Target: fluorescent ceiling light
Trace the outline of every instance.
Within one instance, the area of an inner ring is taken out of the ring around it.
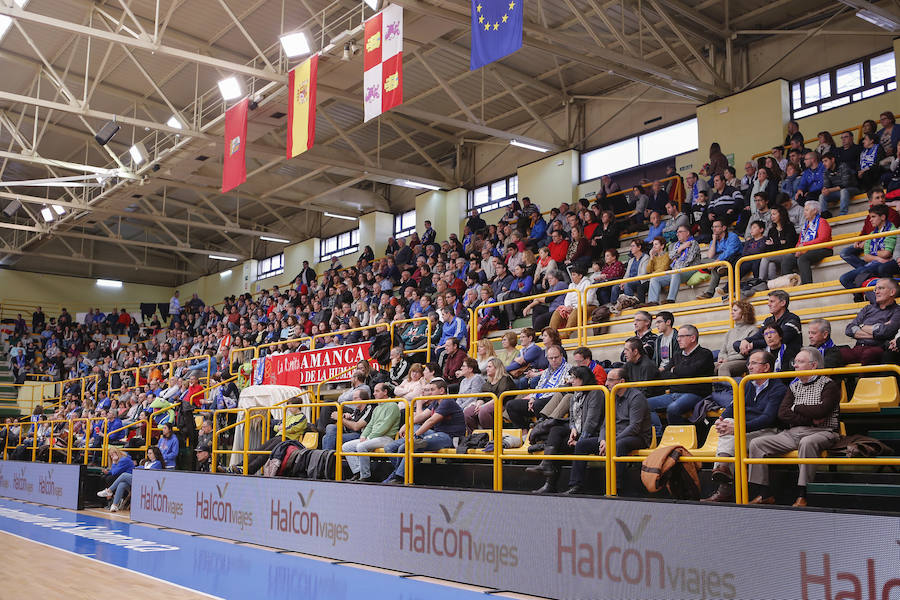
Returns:
[[[279,243],[290,243],[290,240],[280,238],[265,236],[260,236],[261,240]]]
[[[173,114],[166,123],[166,125],[172,128],[179,129],[183,128],[181,121]]]
[[[527,143],[514,139],[510,141],[510,145],[539,152],[546,153],[550,149]]]
[[[430,190],[434,191],[440,189],[440,187],[429,184],[414,181],[410,180],[404,180],[403,183],[404,186],[413,188]]]
[[[218,255],[214,255],[210,254],[208,258],[215,260],[219,260],[232,262],[236,262],[239,260],[236,258]]]
[[[896,20],[885,15],[882,15],[867,9],[859,10],[856,14],[857,17],[876,26],[891,32],[897,31],[900,26]]]
[[[96,281],[96,285],[101,287],[114,288],[123,288],[123,283],[117,280],[97,279]]]
[[[45,222],[52,222],[55,218],[53,211],[49,207],[45,207],[41,210],[41,214]]]
[[[348,216],[342,215],[326,212],[324,212],[324,216],[327,217],[336,218],[346,220],[355,221],[359,220],[357,218]]]
[[[226,278],[231,276],[232,272],[232,270],[228,270],[226,271],[220,272],[220,278]]]
[[[146,148],[142,142],[138,142],[131,146],[129,150],[131,157],[135,164],[139,165],[147,161],[149,157]]]
[[[232,76],[221,80],[217,83],[223,98],[225,101],[236,99],[242,95],[241,87],[236,77]]]
[[[51,205],[53,210],[55,211],[57,215],[61,215],[60,216],[65,214],[65,210],[62,206],[56,205]]]
[[[292,58],[310,53],[310,45],[304,32],[296,32],[295,33],[285,34],[280,37],[281,44],[287,57]]]

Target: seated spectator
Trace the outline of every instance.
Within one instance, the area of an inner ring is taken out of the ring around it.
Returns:
[[[713,223],[713,234],[706,257],[712,261],[735,263],[740,256],[742,247],[739,237],[733,231],[729,232],[725,222],[717,218]],[[706,299],[711,298],[715,295],[724,295],[727,290],[723,287],[718,287],[721,277],[728,274],[728,269],[724,266],[710,268],[710,279],[706,291],[698,295],[696,299]]]
[[[713,355],[709,350],[699,345],[699,332],[692,324],[682,325],[677,337],[681,353],[675,356],[669,368],[661,372],[660,379],[677,379],[713,376],[715,371]],[[711,393],[711,384],[701,383],[697,384],[681,384],[671,386],[669,393],[655,396],[647,399],[652,413],[651,418],[658,431],[662,431],[661,423],[655,411],[666,409],[668,424],[672,425],[689,423],[683,415],[691,412],[696,404]]]
[[[662,235],[665,225],[662,221],[660,212],[654,210],[650,212],[648,232],[643,241],[648,244],[656,237]]]
[[[698,242],[691,236],[690,231],[687,227],[678,227],[678,241],[670,245],[669,256],[671,262],[670,269],[675,270],[699,264],[700,260],[700,251]],[[669,289],[667,298],[663,300],[662,304],[674,303],[678,293],[681,282],[689,279],[691,272],[680,272],[656,277],[651,280],[647,300],[647,305],[658,305],[662,287],[668,282]]]
[[[644,310],[638,310],[635,314],[633,319],[634,337],[640,340],[643,347],[643,353],[653,361],[655,358],[655,353],[657,336],[652,330],[653,319],[649,312]],[[624,350],[620,358],[624,363],[625,357]]]
[[[545,246],[538,249],[538,257],[536,263],[536,267],[533,279],[535,286],[535,291],[540,292],[547,291],[550,286],[546,280],[547,273],[557,271],[557,264],[550,256],[549,249]]]
[[[859,313],[846,327],[845,334],[856,341],[855,347],[841,347],[840,353],[842,362],[846,364],[860,362],[864,366],[880,363],[885,347],[900,331],[900,308],[896,303],[899,286],[895,279],[883,278],[876,283],[874,301],[862,309]]]
[[[487,362],[485,373],[486,378],[482,392],[491,393],[499,397],[502,393],[515,388],[513,380],[506,371],[498,357],[492,357]],[[492,429],[494,422],[494,400],[486,398],[477,398],[473,404],[471,410],[465,415],[467,430],[484,429]]]
[[[775,357],[774,372],[780,372],[793,369],[793,357],[784,342],[784,333],[778,325],[774,324],[770,324],[762,327],[763,335],[766,345],[766,350]]]
[[[423,368],[421,364],[415,363],[411,365],[408,376],[394,389],[395,395],[411,401],[420,396],[424,395],[424,388],[426,383],[423,377]]]
[[[539,377],[538,382],[535,389],[552,389],[564,386],[572,365],[566,361],[565,351],[559,346],[550,346],[545,350],[548,367],[541,371],[533,368],[525,373],[527,377]],[[523,429],[529,428],[531,419],[538,416],[542,410],[552,398],[552,394],[539,392],[510,399],[504,407],[513,425]]]
[[[775,323],[781,328],[783,335],[783,341],[786,346],[789,355],[795,356],[802,346],[802,331],[800,318],[788,310],[790,300],[790,296],[782,290],[771,290],[768,295],[768,308],[771,314],[764,320],[763,327],[739,342],[735,342],[734,348],[747,358],[754,349],[765,349],[764,328]]]
[[[451,337],[446,340],[442,349],[444,350],[437,360],[440,367],[442,376],[448,387],[453,394],[458,387],[461,376],[457,374],[461,367],[466,357],[465,353],[461,348],[459,341],[455,338]]]
[[[807,150],[803,157],[805,168],[800,177],[794,199],[800,206],[805,206],[807,202],[818,202],[824,183],[825,166],[821,162],[818,153],[812,150]]]
[[[390,402],[383,402],[374,405],[369,422],[363,428],[359,438],[342,443],[342,452],[372,452],[392,442],[401,425],[401,413],[396,403]],[[349,480],[368,482],[372,481],[370,457],[366,456],[347,456],[347,462],[353,475]],[[375,398],[388,398],[391,394],[389,386],[383,383],[378,383],[375,388]]]
[[[389,374],[390,380],[393,385],[398,385],[408,374],[411,367],[410,361],[406,359],[400,346],[393,346],[390,352],[390,367]]]
[[[653,356],[659,371],[663,371],[668,368],[676,354],[681,353],[677,341],[678,330],[674,328],[674,315],[668,311],[661,311],[654,318],[653,323],[656,327],[657,333],[654,341]]]
[[[578,391],[568,395],[568,419],[556,421],[549,431],[545,447],[545,455],[570,454],[582,439],[582,455],[597,451],[599,442],[605,431],[600,428],[604,410],[604,395],[599,389],[589,391]],[[562,463],[545,459],[536,465],[526,468],[526,472],[544,476],[545,484],[533,493],[555,493]],[[572,369],[570,373],[573,386],[587,386],[598,385],[589,368],[579,366]]]
[[[844,366],[841,356],[841,347],[837,346],[831,338],[832,329],[831,324],[827,319],[817,318],[810,321],[808,328],[809,342],[811,347],[817,348],[824,358],[824,364],[826,369],[838,368]]]
[[[485,383],[485,379],[481,374],[476,359],[467,356],[463,361],[461,367],[457,373],[461,378],[460,380],[458,394],[481,393]],[[463,396],[455,399],[463,410],[464,416],[468,423],[475,410],[475,402],[481,398]]]
[[[592,279],[595,283],[601,281],[606,281],[614,279],[638,277],[646,274],[650,260],[650,256],[645,251],[644,243],[634,238],[630,243],[630,257],[621,274],[617,277],[611,277],[614,273],[601,273],[605,276]],[[639,302],[641,284],[640,280],[627,283],[615,285],[608,288],[598,288],[597,293],[598,302],[602,305],[609,303],[617,303],[621,293]],[[612,264],[612,268],[618,270],[615,264],[621,264],[618,260],[618,250],[611,249],[606,251],[605,255],[608,266]],[[615,263],[611,263],[612,256],[616,256]]]
[[[831,241],[831,228],[827,220],[821,217],[819,213],[819,204],[815,202],[807,202],[804,206],[804,222],[801,228],[797,248]],[[782,273],[790,273],[797,272],[800,276],[802,285],[813,283],[812,267],[834,253],[832,248],[821,248],[812,250],[800,250],[793,254],[789,254],[782,257]]]
[[[798,192],[798,188],[800,181],[799,169],[794,164],[789,162],[786,166],[784,179],[781,181],[779,191],[784,194],[793,199]]]
[[[462,410],[453,398],[444,398],[430,402],[417,412],[413,422],[419,425],[414,428],[414,437],[413,444],[416,451],[432,452],[445,448],[454,447],[454,438],[465,436],[465,422]],[[383,483],[393,484],[404,482],[405,458],[391,457],[390,461],[395,468]],[[384,447],[385,454],[398,453],[406,444],[405,436],[409,434],[404,425],[398,429],[399,438],[388,443]],[[439,396],[448,394],[446,383],[440,379],[433,379],[426,389],[426,396]]]
[[[743,244],[741,252],[741,257],[753,256],[767,251],[766,244],[766,240],[764,236],[765,230],[765,225],[761,220],[757,220],[750,223],[749,227],[749,231]],[[754,278],[759,278],[761,259],[742,263],[738,275],[738,281],[748,274],[752,274]]]
[[[178,439],[174,434],[172,423],[168,422],[161,425],[161,435],[158,440],[157,445],[167,468],[172,469],[176,468],[176,461],[179,451],[179,443]]]
[[[476,353],[476,360],[478,364],[479,371],[483,372],[490,358],[497,356],[492,341],[488,339],[479,339],[476,345],[477,350]]]
[[[846,215],[849,211],[850,199],[859,193],[855,170],[851,166],[837,160],[833,152],[828,152],[823,155],[822,160],[824,167],[823,187],[821,192],[820,207],[824,214],[828,209],[828,203],[835,200],[839,200],[839,215]]]
[[[439,346],[443,346],[450,338],[455,339],[459,347],[465,347],[467,339],[467,327],[464,320],[455,314],[454,307],[445,305],[441,310],[443,322],[442,332],[438,344]]]
[[[738,300],[731,306],[731,315],[734,325],[726,334],[719,352],[717,360],[717,375],[724,377],[735,377],[743,375],[747,370],[747,358],[739,352],[739,346],[741,341],[751,336],[757,332],[755,310],[752,304],[745,300]]]
[[[615,426],[616,456],[626,456],[636,450],[649,447],[651,435],[650,413],[646,397],[642,391],[637,388],[617,388],[615,392]],[[573,445],[575,455],[596,454],[600,456],[606,455],[606,441],[603,435],[606,429],[606,417],[605,406],[601,406],[601,421],[597,430],[598,436],[585,436],[584,429],[578,432]],[[587,466],[586,461],[573,461],[569,482],[569,487],[564,493],[568,495],[582,494],[584,477]],[[618,384],[627,382],[623,368],[618,368],[610,371],[607,378],[607,385],[611,388]],[[617,461],[616,466],[618,483],[623,484],[627,463]]]
[[[119,473],[111,485],[107,488],[98,492],[97,496],[105,498],[113,498],[112,503],[109,508],[110,512],[117,512],[123,504],[126,496],[130,493],[132,485],[132,474],[135,467],[132,459],[124,452],[113,449],[109,452],[112,456],[114,450],[117,455],[123,455],[127,457],[127,461],[119,457],[114,466],[123,463],[121,467],[115,470]],[[158,447],[150,446],[147,451],[146,459],[143,463],[143,469],[165,469],[165,464]]]
[[[761,458],[778,456],[797,449],[799,458],[815,458],[833,446],[839,438],[839,406],[841,395],[840,386],[827,376],[799,376],[791,382],[778,410],[778,420],[788,428],[776,434],[758,436],[749,442],[748,449],[750,458]],[[749,470],[749,480],[753,486],[751,490],[751,504],[775,504],[775,499],[769,487],[769,465],[751,464]],[[795,358],[795,369],[801,371],[815,370],[824,368],[824,360],[818,349],[806,347],[802,349]],[[815,464],[799,464],[798,497],[793,506],[800,507],[807,506],[806,485],[814,479],[816,468]]]
[[[881,147],[884,151],[885,156],[890,157],[895,155],[900,139],[900,128],[895,127],[895,119],[894,114],[890,111],[886,111],[880,114],[880,123],[883,128],[876,132],[875,137]]]
[[[623,363],[625,364],[625,378],[629,381],[652,381],[659,378],[659,368],[654,360],[647,355],[644,345],[639,337],[632,337],[625,340],[625,348],[622,352]],[[654,388],[648,387],[644,389],[645,393]]]
[[[605,385],[607,377],[606,371],[600,362],[593,359],[593,355],[590,349],[586,347],[578,347],[573,352],[573,367],[580,366],[590,369],[594,376],[598,385]]]
[[[850,289],[862,286],[865,281],[873,277],[890,277],[900,272],[900,266],[893,257],[897,236],[889,236],[857,242],[841,251],[841,258],[854,268],[840,276],[840,282],[845,288]],[[868,220],[873,226],[871,233],[882,233],[894,230],[894,226],[887,220],[889,209],[884,205],[871,206],[868,213]]]
[[[726,184],[724,176],[718,175],[713,180],[714,189],[710,198],[709,205],[707,212],[710,221],[721,220],[724,224],[729,225],[733,224],[737,219],[743,209],[744,200],[740,191],[734,187]]]
[[[670,218],[666,221],[661,234],[666,243],[675,241],[677,237],[677,229],[682,225],[686,226],[690,225],[689,217],[679,209],[679,204],[671,200],[666,203],[666,213]],[[652,237],[648,236],[647,242],[651,243],[656,236]]]
[[[619,260],[618,249],[607,249],[604,254],[604,261],[601,267],[600,261],[595,261],[592,267],[592,272],[589,276],[590,285],[622,279],[628,271],[628,267]],[[632,270],[636,269],[640,272],[640,263],[646,264],[650,258],[642,250],[642,244],[635,239],[632,244],[632,252],[637,245],[637,252],[629,261],[629,266]],[[617,295],[616,291],[619,286],[608,286],[594,289],[599,304],[607,304],[613,299],[613,295]]]
[[[635,228],[639,227],[649,219],[650,212],[649,207],[649,196],[645,191],[642,185],[638,185],[633,187],[629,200],[632,207],[633,213],[631,221]]]
[[[560,266],[565,263],[569,247],[569,242],[565,238],[564,240],[562,230],[555,229],[550,232],[550,241],[547,246],[551,258]]]
[[[513,268],[513,272],[514,276],[504,300],[510,300],[527,296],[534,294],[533,287],[533,278],[526,273],[526,269],[524,264],[520,263]],[[502,307],[506,311],[508,323],[513,323],[522,312],[528,302],[507,304]]]
[[[767,167],[761,167],[756,172],[756,176],[750,189],[747,195],[750,198],[756,198],[759,194],[766,200],[769,206],[774,205],[776,197],[779,191],[777,180],[773,180]],[[755,212],[752,205],[751,212]]]
[[[571,335],[571,331],[578,323],[578,311],[582,306],[582,295],[591,282],[586,276],[587,270],[579,265],[571,267],[570,272],[573,281],[569,286],[569,291],[565,296],[562,305],[558,306],[551,316],[549,326],[559,331],[562,338],[566,339]],[[587,302],[590,307],[592,298],[589,297]],[[565,331],[559,330],[568,329]]]
[[[782,205],[777,205],[771,212],[771,222],[764,241],[766,253],[773,251],[796,247],[798,239],[796,229],[791,221],[786,208]],[[781,257],[761,258],[758,273],[758,277],[765,280],[775,279],[778,275],[778,268],[781,264]]]
[[[592,257],[597,258],[602,257],[604,251],[609,248],[618,248],[620,231],[618,224],[616,223],[614,211],[609,210],[605,210],[600,213],[600,220],[590,239],[592,248]]]
[[[778,410],[787,390],[781,379],[761,379],[742,383],[745,387],[745,409],[744,420],[747,443],[758,437],[776,434]],[[735,440],[734,411],[733,405],[727,407],[714,424],[718,437],[716,456],[734,457],[735,453]],[[716,492],[702,501],[709,502],[734,502],[734,469],[731,463],[720,462],[715,464],[712,473],[712,479],[719,484]],[[765,350],[758,350],[753,352],[746,363],[747,369],[752,376],[774,371],[775,357]]]
[[[879,181],[882,170],[881,163],[886,157],[883,147],[877,142],[876,137],[872,134],[865,134],[862,141],[863,149],[860,154],[857,175],[860,187],[866,190],[876,185]]]
[[[335,422],[328,425],[321,441],[321,447],[325,450],[335,450],[337,445],[337,436],[338,418],[342,428],[341,444],[359,438],[363,429],[371,419],[371,415],[376,405],[364,403],[371,398],[367,387],[353,390],[352,398],[341,404],[347,404],[339,410],[330,410],[330,418]],[[375,384],[376,389],[380,385],[385,387],[384,383]],[[329,408],[323,408],[322,412],[329,412]]]

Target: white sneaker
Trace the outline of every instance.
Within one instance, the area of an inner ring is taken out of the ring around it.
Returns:
[[[117,505],[116,504],[112,504],[109,509],[110,512],[118,512],[119,509]]]
[[[97,496],[106,498],[110,498],[112,496],[112,492],[108,489],[100,490],[97,494]]]

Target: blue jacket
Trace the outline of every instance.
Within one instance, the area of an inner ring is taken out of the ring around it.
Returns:
[[[144,468],[150,470],[160,470],[162,469],[162,465],[160,461],[157,460],[150,463],[144,465]]]
[[[651,225],[649,226],[648,233],[644,241],[651,244],[655,237],[662,236],[662,232],[665,226],[666,225],[662,222],[657,226],[655,227]]]
[[[824,177],[825,169],[823,163],[819,163],[818,167],[815,170],[811,169],[806,169],[802,174],[797,188],[804,192],[811,192],[820,191],[824,185]]]
[[[754,431],[775,426],[780,405],[786,395],[787,389],[780,379],[770,379],[767,385],[757,397],[756,384],[749,382],[745,382],[745,415],[747,431]],[[733,406],[729,406],[722,414],[722,418],[733,418]]]
[[[896,149],[897,145],[900,140],[900,126],[895,125],[892,130],[891,135],[891,145],[894,149],[896,153]],[[876,143],[880,145],[881,136],[882,136],[884,130],[882,127],[875,135]]]
[[[728,232],[724,240],[716,243],[716,249],[715,260],[726,260],[735,255],[740,255],[742,249],[742,245],[738,236],[738,235],[733,232]]]
[[[529,238],[536,241],[540,241],[545,238],[548,227],[547,223],[542,216],[533,224]]]
[[[444,322],[439,344],[440,346],[449,338],[454,337],[458,339],[461,347],[465,347],[466,332],[467,330],[466,326],[463,320],[458,317],[454,317],[450,324]]]
[[[794,196],[797,190],[800,179],[796,174],[795,176],[787,177],[781,182],[780,187],[781,191],[792,197]]]
[[[531,292],[533,284],[533,280],[531,276],[527,275],[521,278],[514,278],[512,285],[510,287],[510,291],[516,291],[520,292],[524,295],[527,295]]]
[[[544,350],[535,344],[521,350],[522,357],[526,360],[526,365],[520,365],[514,361],[507,367],[507,371],[511,372],[523,366],[527,366],[531,368],[540,369],[545,369],[549,364],[545,356]]]
[[[110,466],[110,475],[113,479],[123,473],[132,473],[134,468],[134,462],[128,454],[126,454]]]
[[[159,448],[167,465],[175,465],[179,450],[179,443],[177,438],[174,434],[168,439],[161,435],[157,443]]]
[[[109,438],[111,442],[122,440],[128,431],[123,429],[115,433],[110,433],[114,431],[123,427],[123,422],[118,417],[107,420],[107,434],[110,432]]]

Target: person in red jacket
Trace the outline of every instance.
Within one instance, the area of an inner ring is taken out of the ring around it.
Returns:
[[[817,202],[807,202],[804,206],[804,221],[801,228],[797,247],[809,246],[831,241],[832,237],[830,225],[819,213],[820,208]],[[811,266],[834,254],[830,247],[804,251],[800,251],[782,257],[782,273],[790,273],[795,272],[799,274],[801,279],[801,284],[808,284],[813,282]]]
[[[190,384],[183,397],[184,400],[197,407],[201,407],[204,399],[203,390],[203,386],[199,383],[199,379],[197,375],[191,375],[190,380]]]
[[[562,265],[565,261],[569,246],[569,242],[563,238],[561,233],[558,229],[551,232],[551,240],[548,245],[550,256],[558,265]]]
[[[117,321],[116,333],[123,334],[127,332],[129,327],[131,323],[131,317],[124,307],[121,311]]]

